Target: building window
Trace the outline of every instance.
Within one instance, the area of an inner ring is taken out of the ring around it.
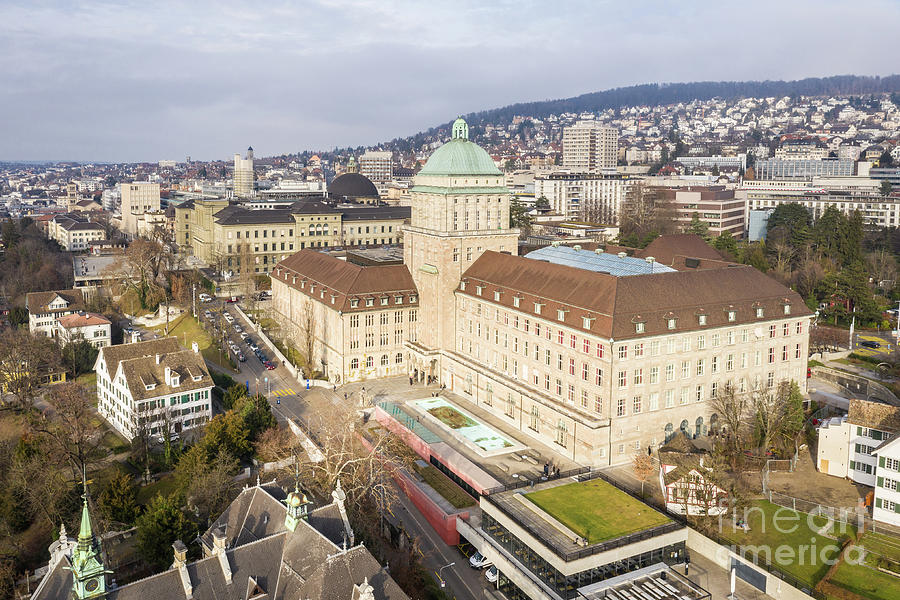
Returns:
[[[628,351],[628,346],[626,345],[620,345],[618,348],[618,358],[621,360],[627,359]]]
[[[373,356],[369,356],[367,357],[366,358],[366,368],[370,368],[374,367],[374,358]]]
[[[727,314],[727,320],[730,322],[734,322],[736,319],[736,311],[728,311]]]
[[[395,357],[395,364],[399,365],[403,363],[403,354],[401,353],[397,353]]]
[[[636,414],[641,412],[642,408],[642,396],[635,396],[633,399],[633,413]]]
[[[529,427],[534,431],[538,431],[540,417],[539,414],[539,410],[536,405],[532,405],[530,414],[530,418]]]
[[[698,324],[701,326],[705,326],[707,323],[707,315],[701,314],[702,315],[698,315]]]
[[[557,430],[556,443],[561,446],[566,447],[567,445],[567,428],[565,423],[561,419],[558,423]]]
[[[674,318],[671,318],[667,319],[667,328],[673,331],[676,327],[676,319]]]
[[[636,369],[633,373],[633,381],[634,385],[643,385],[643,369]]]
[[[764,308],[762,307],[757,307],[755,310],[756,317],[759,318],[763,318],[764,316]]]
[[[619,398],[617,401],[617,416],[620,417],[625,416],[625,410],[626,400],[623,398]]]
[[[625,388],[627,385],[627,371],[619,371],[617,375],[618,385],[619,388]]]
[[[389,364],[389,358],[386,354],[382,356],[380,362],[382,367],[383,366],[388,366]]]
[[[645,324],[642,322],[639,322],[635,323],[635,332],[639,334],[644,333],[644,328]]]

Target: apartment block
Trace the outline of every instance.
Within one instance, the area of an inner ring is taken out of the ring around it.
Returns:
[[[575,173],[597,173],[605,171],[614,171],[617,164],[618,142],[618,130],[612,127],[606,127],[592,121],[581,121],[563,130],[563,153],[562,164],[563,168]]]
[[[723,186],[691,186],[676,188],[656,188],[656,192],[666,204],[666,210],[671,212],[679,230],[687,230],[695,214],[703,222],[707,224],[710,235],[718,236],[727,231],[736,238],[743,237],[746,224],[745,200],[736,197],[733,189],[727,189]]]
[[[132,237],[137,236],[139,231],[139,219],[146,213],[161,211],[160,184],[144,182],[120,183],[122,231]]]

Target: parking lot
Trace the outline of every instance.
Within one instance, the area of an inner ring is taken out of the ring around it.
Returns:
[[[873,357],[886,356],[896,349],[896,342],[891,334],[860,333],[855,336],[853,352],[864,356]]]

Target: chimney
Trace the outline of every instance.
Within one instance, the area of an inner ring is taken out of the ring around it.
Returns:
[[[180,540],[176,540],[172,545],[174,552],[174,561],[171,568],[178,570],[182,585],[185,593],[185,597],[189,599],[192,598],[192,583],[190,579],[190,575],[187,569],[187,546]]]
[[[195,353],[199,353],[199,346],[197,342],[192,342],[192,351]]]
[[[164,376],[166,385],[171,385],[171,368],[167,365],[164,370]]]
[[[230,584],[232,580],[232,573],[226,553],[226,532],[225,525],[222,525],[213,530],[213,555],[218,557],[218,560],[223,572],[226,582]]]
[[[160,364],[161,360],[161,355],[157,353],[155,356],[155,362],[157,365]]]

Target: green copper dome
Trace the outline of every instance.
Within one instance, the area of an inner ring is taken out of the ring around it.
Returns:
[[[440,176],[457,175],[502,175],[493,160],[485,150],[473,142],[468,140],[468,126],[463,118],[458,118],[453,124],[451,140],[440,147],[433,153],[418,175],[436,175]]]

